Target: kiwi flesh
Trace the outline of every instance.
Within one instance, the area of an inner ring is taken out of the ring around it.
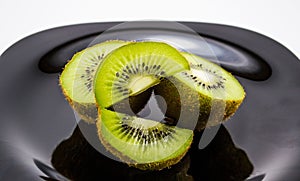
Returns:
[[[218,65],[199,56],[183,52],[182,55],[187,59],[190,64],[191,69],[187,71],[183,71],[161,81],[161,83],[154,87],[155,94],[162,96],[165,100],[168,106],[165,108],[166,116],[175,120],[178,124],[177,126],[190,129],[202,130],[207,127],[214,126],[221,123],[234,114],[244,99],[245,95],[244,89],[235,77]],[[196,124],[193,124],[191,119],[185,119],[194,117]],[[181,112],[182,107],[185,107],[185,111]],[[159,100],[158,103],[160,105]]]
[[[119,113],[104,109],[99,109],[101,118],[101,121],[97,121],[97,128],[99,137],[103,145],[112,153],[130,166],[132,166],[142,170],[161,170],[177,163],[181,160],[188,150],[192,142],[193,136],[193,131],[163,124],[159,122],[134,116],[130,116],[122,113]]]
[[[111,40],[93,46],[85,49],[75,54],[72,58],[66,65],[59,79],[59,83],[66,98],[75,111],[78,113],[81,119],[89,123],[94,123],[97,117],[97,110],[93,90],[93,81],[96,70],[99,65],[107,54],[113,50],[129,43],[131,43],[119,40]]]
[[[108,55],[104,59],[100,65],[95,76],[94,85],[95,98],[98,105],[102,108],[107,108],[120,101],[131,96],[137,95],[155,85],[159,83],[162,78],[172,75],[181,71],[189,69],[189,65],[185,58],[181,55],[179,51],[166,43],[158,42],[135,42],[123,46],[113,51]]]

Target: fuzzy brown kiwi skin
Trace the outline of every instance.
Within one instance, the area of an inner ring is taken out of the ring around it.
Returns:
[[[97,112],[97,108],[95,104],[90,103],[86,103],[82,104],[77,102],[72,101],[74,102],[69,102],[73,109],[77,112],[81,119],[85,121],[86,123],[91,124],[95,124],[97,117],[98,117]]]
[[[101,119],[98,119],[96,125],[99,139],[104,147],[111,153],[117,157],[123,162],[127,164],[128,166],[137,168],[141,170],[152,170],[150,171],[158,170],[158,171],[166,168],[170,168],[171,166],[176,164],[185,156],[188,151],[190,147],[190,145],[183,154],[175,158],[167,160],[162,162],[144,163],[134,163],[136,162],[125,155],[121,152],[117,150],[106,141],[102,136],[102,123]],[[101,109],[98,110],[98,115],[101,115]]]
[[[177,122],[180,116],[182,118],[188,118],[176,126],[199,131],[200,131],[208,127],[215,126],[229,119],[233,115],[243,101],[225,101],[217,99],[212,100],[212,99],[208,97],[198,93],[194,90],[193,90],[185,84],[173,77],[168,77],[170,78],[162,80],[159,84],[154,87],[154,92],[155,94],[163,97],[167,105],[167,108],[165,108],[166,116],[173,119]],[[194,117],[198,118],[196,127],[190,123],[189,119]],[[181,108],[184,106],[180,104],[184,104],[185,110],[183,114],[184,115],[180,115]],[[212,101],[214,105],[220,105],[218,106],[214,106],[214,111],[211,115]],[[161,107],[161,102],[157,99],[159,107]],[[179,92],[180,92],[182,97],[181,98]]]

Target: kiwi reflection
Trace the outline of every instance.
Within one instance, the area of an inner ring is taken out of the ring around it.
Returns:
[[[201,137],[202,133],[195,134],[194,141],[189,153],[192,161],[191,162],[189,172],[197,180],[220,180],[225,181],[230,180],[234,181],[239,180],[244,180],[249,177],[253,170],[253,166],[248,157],[247,156],[246,152],[241,149],[236,147],[227,129],[222,124],[216,135],[212,141],[205,149],[199,150],[198,148],[198,144]]]
[[[202,133],[195,133],[195,137],[193,145],[185,157],[177,164],[168,169],[166,169],[159,171],[142,171],[135,168],[129,167],[125,164],[111,159],[103,155],[94,149],[86,140],[77,126],[72,135],[67,139],[61,142],[56,148],[53,153],[51,162],[56,170],[66,177],[72,180],[91,180],[107,178],[112,180],[116,179],[129,180],[244,180],[252,173],[253,167],[245,152],[235,146],[231,137],[226,128],[222,125],[214,139],[205,149],[201,150],[198,149],[197,145]]]

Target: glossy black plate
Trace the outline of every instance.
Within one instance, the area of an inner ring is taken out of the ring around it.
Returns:
[[[295,181],[300,180],[300,86],[300,60],[283,46],[271,39],[258,33],[235,27],[213,24],[186,22],[181,22],[200,34],[212,45],[221,52],[217,56],[223,67],[233,72],[244,86],[247,93],[246,99],[236,114],[220,128],[214,140],[203,150],[198,150],[196,144],[181,162],[170,169],[157,172],[143,172],[111,160],[96,152],[87,142],[79,130],[72,110],[64,98],[58,85],[59,72],[68,59],[76,52],[86,47],[98,34],[119,23],[99,23],[75,25],[56,28],[37,33],[21,40],[5,51],[0,58],[0,122],[0,180],[92,180],[97,176],[99,181],[105,178],[129,180],[219,180],[266,180],[279,181],[284,180]],[[93,126],[85,125],[88,130],[95,131]],[[230,65],[227,60],[234,60]]]

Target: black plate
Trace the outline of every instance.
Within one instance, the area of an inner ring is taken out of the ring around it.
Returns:
[[[213,142],[203,150],[192,149],[182,162],[168,170],[157,172],[142,172],[110,160],[96,152],[87,143],[77,128],[73,112],[64,98],[58,85],[58,76],[61,68],[71,56],[75,52],[86,47],[95,36],[118,23],[113,23],[101,23],[85,24],[61,27],[40,32],[23,39],[12,46],[1,55],[0,62],[0,112],[0,180],[64,180],[68,177],[74,179],[84,178],[88,180],[96,176],[100,178],[121,178],[129,180],[149,179],[156,180],[188,179],[221,180],[239,180],[243,178],[253,180],[300,180],[300,118],[299,114],[300,106],[300,64],[299,59],[283,46],[270,38],[254,32],[230,26],[201,23],[183,22],[183,24],[191,28],[200,34],[215,46],[225,51],[218,57],[224,67],[233,72],[244,86],[247,93],[246,99],[236,114],[226,123],[222,126]],[[243,66],[227,65],[228,54],[230,59],[235,57],[237,61],[244,62]],[[69,140],[61,142],[71,136]],[[254,169],[251,175],[252,165]]]

